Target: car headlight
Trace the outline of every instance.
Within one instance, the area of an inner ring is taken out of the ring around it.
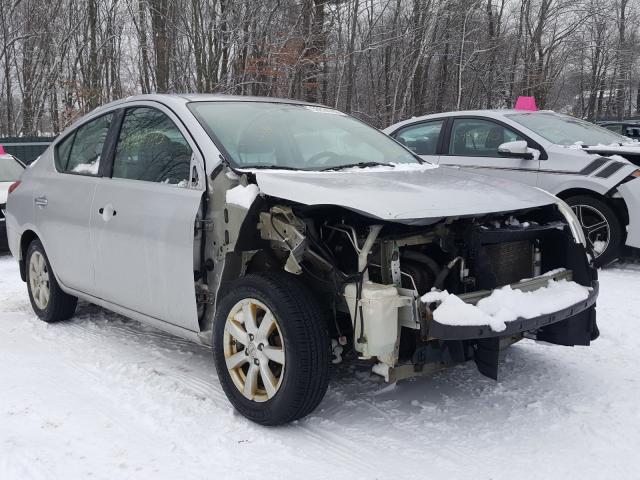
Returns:
[[[567,203],[560,199],[558,199],[556,203],[560,212],[562,213],[566,220],[570,228],[576,243],[581,243],[586,249],[586,239],[581,225],[579,221],[571,208]]]

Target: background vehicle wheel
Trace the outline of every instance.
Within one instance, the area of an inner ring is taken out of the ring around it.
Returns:
[[[581,224],[588,244],[593,250],[595,258],[595,265],[600,266],[606,265],[615,259],[620,255],[623,237],[622,227],[619,220],[614,211],[604,202],[596,198],[584,195],[567,198],[566,202],[573,210]]]
[[[56,280],[41,242],[37,239],[32,241],[27,250],[26,259],[26,280],[30,301],[33,309],[40,319],[49,323],[68,319],[74,314],[77,303],[77,298],[67,294],[61,290]]]
[[[276,425],[290,422],[306,415],[315,409],[324,396],[328,385],[330,365],[330,343],[325,320],[315,299],[297,277],[278,272],[246,275],[233,283],[218,305],[213,328],[213,350],[216,369],[224,391],[236,410],[249,419],[263,425]]]

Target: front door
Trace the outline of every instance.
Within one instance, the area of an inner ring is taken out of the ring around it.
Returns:
[[[197,161],[191,146],[168,112],[153,107],[141,106],[126,110],[115,149],[111,178],[105,177],[98,179],[90,218],[95,270],[95,295],[117,305],[193,331],[198,331],[198,324],[194,282],[194,226],[204,189],[190,184],[190,171]]]
[[[498,155],[498,147],[503,143],[528,139],[522,136],[512,129],[490,119],[471,117],[452,118],[448,137],[444,139],[444,149],[439,161],[440,165],[453,165],[463,167],[493,177],[500,177],[537,187],[538,180],[539,160],[536,155],[534,159],[528,159],[505,157]]]

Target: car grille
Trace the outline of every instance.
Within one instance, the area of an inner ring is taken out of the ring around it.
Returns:
[[[492,288],[509,284],[516,282],[524,278],[529,278],[533,277],[533,245],[531,241],[524,240],[497,244],[485,245],[483,248],[488,262],[485,263],[485,272],[491,278]]]

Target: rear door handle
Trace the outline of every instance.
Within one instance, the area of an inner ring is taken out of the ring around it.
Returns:
[[[48,200],[46,196],[35,197],[34,201],[36,205],[42,207],[46,207],[48,204]]]

